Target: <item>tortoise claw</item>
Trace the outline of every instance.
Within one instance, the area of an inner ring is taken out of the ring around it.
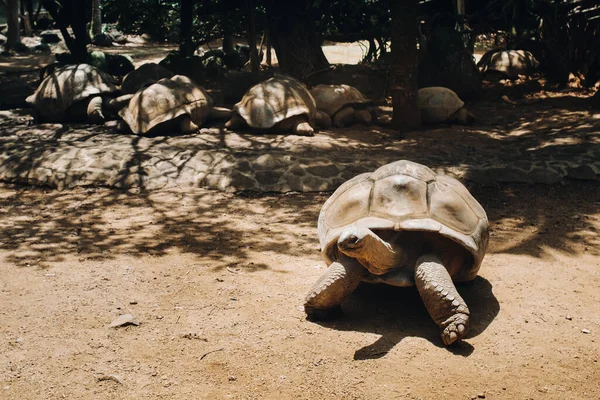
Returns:
[[[445,345],[450,345],[456,342],[460,342],[465,333],[468,329],[468,323],[469,315],[460,313],[457,313],[447,320],[442,324],[443,329],[441,335],[443,341]]]

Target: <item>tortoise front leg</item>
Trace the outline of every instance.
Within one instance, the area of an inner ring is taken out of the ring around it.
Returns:
[[[200,129],[191,119],[189,115],[185,115],[182,119],[181,117],[180,126],[180,131],[183,133],[192,133],[197,131]]]
[[[95,96],[90,99],[88,103],[87,109],[87,113],[88,119],[91,123],[97,124],[101,124],[105,122],[105,117],[103,113],[103,102],[101,96]]]
[[[328,320],[341,316],[341,303],[347,296],[353,292],[366,274],[367,270],[355,259],[342,255],[339,260],[331,264],[327,270],[312,287],[306,298],[304,307],[308,320]]]
[[[237,130],[246,129],[248,128],[248,124],[246,122],[243,117],[236,113],[233,113],[233,114],[230,119],[230,120],[225,123],[225,128],[229,129],[230,130]]]
[[[441,329],[441,336],[445,345],[449,345],[462,338],[468,328],[469,312],[467,305],[457,291],[448,272],[439,257],[432,255],[424,255],[417,260],[415,270],[415,280],[417,288],[428,312],[432,318]]]

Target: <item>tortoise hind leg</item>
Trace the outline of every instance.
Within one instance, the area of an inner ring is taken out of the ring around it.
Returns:
[[[370,125],[372,121],[372,113],[368,110],[357,110],[355,113],[354,117],[355,121],[364,125]]]
[[[433,255],[424,255],[417,260],[415,270],[415,280],[417,288],[428,312],[437,325],[440,326],[442,339],[445,345],[449,345],[462,338],[468,328],[469,312],[467,305],[457,291],[448,272],[438,257]]]
[[[342,128],[352,124],[354,120],[355,110],[353,107],[345,107],[336,113],[333,119],[333,124],[335,127]]]
[[[308,320],[327,320],[335,318],[341,315],[341,303],[347,296],[353,292],[366,274],[366,269],[355,259],[343,255],[338,261],[331,264],[327,270],[312,287],[306,298],[304,307]]]

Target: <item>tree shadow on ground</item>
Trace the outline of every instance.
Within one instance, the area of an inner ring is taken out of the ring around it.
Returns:
[[[444,347],[438,328],[428,314],[415,287],[401,288],[384,285],[362,284],[343,304],[344,315],[338,320],[330,322],[322,322],[318,324],[340,331],[356,331],[376,334],[381,336],[375,342],[356,350],[354,360],[374,359],[383,357],[406,337],[421,337],[440,348]],[[500,306],[492,291],[492,284],[484,278],[478,276],[473,282],[466,284],[459,284],[457,288],[471,311],[470,327],[463,341],[446,347],[451,353],[467,357],[476,349],[468,343],[469,339],[482,333],[499,313]]]
[[[28,127],[2,122],[3,159],[0,165],[8,176],[22,176],[25,181],[36,183],[31,171],[39,165],[41,157],[65,157],[62,169],[39,172],[51,177],[49,184],[66,187],[74,180],[93,185],[97,168],[93,163],[75,170],[75,164],[86,160],[85,150],[100,148],[101,158],[112,158],[111,149],[101,147],[107,138],[114,143],[120,142],[129,151],[123,167],[112,178],[111,187],[136,186],[135,192],[85,189],[65,193],[50,191],[41,196],[33,189],[15,189],[13,195],[0,201],[4,218],[0,248],[13,251],[11,260],[20,265],[59,260],[67,254],[81,254],[82,258],[112,258],[115,254],[162,255],[173,250],[201,255],[233,265],[246,265],[252,251],[271,251],[292,255],[306,254],[302,246],[314,248],[317,241],[314,233],[318,211],[328,195],[312,194],[293,196],[279,195],[250,200],[226,194],[190,189],[162,196],[147,188],[165,177],[150,174],[144,163],[170,166],[160,171],[176,179],[195,157],[205,157],[205,170],[195,172],[199,178],[198,185],[221,178],[224,168],[234,171],[244,170],[241,162],[236,164],[234,154],[261,156],[278,151],[291,156],[320,157],[334,161],[349,159],[356,174],[372,168],[373,161],[407,159],[423,163],[437,170],[451,172],[456,166],[466,171],[463,180],[488,212],[492,228],[492,243],[501,243],[490,250],[541,256],[544,247],[553,247],[572,254],[585,250],[598,255],[597,215],[600,195],[600,183],[591,181],[584,184],[551,185],[503,184],[485,187],[471,183],[479,167],[499,163],[511,164],[552,159],[596,161],[600,155],[600,118],[586,99],[571,96],[542,99],[536,103],[520,107],[498,100],[472,104],[481,121],[470,127],[442,126],[404,133],[400,140],[394,130],[377,127],[325,131],[313,138],[273,135],[264,136],[245,133],[226,133],[218,127],[200,135],[158,136],[154,138],[117,134],[103,127],[51,124]],[[247,225],[230,223],[223,215],[237,214],[249,220]],[[267,210],[260,214],[243,212],[248,203]],[[560,231],[547,240],[543,232]],[[552,209],[558,203],[567,205],[559,210]],[[110,218],[111,213],[118,215],[120,223]],[[137,223],[130,219],[134,216],[143,222]]]
[[[300,255],[302,246],[311,246],[316,242],[305,233],[312,231],[318,209],[306,199],[299,201],[304,205],[297,208],[278,208],[281,202],[279,197],[263,198],[253,202],[212,191],[136,193],[102,189],[79,189],[67,192],[12,186],[6,189],[0,204],[1,229],[0,234],[0,249],[8,251],[7,261],[23,266],[43,266],[64,260],[68,256],[76,256],[81,260],[90,259],[99,260],[112,259],[118,255],[145,256],[163,256],[172,252],[188,253],[217,262],[221,268],[234,265],[249,271],[270,268],[270,266],[250,264],[251,252],[268,252]]]

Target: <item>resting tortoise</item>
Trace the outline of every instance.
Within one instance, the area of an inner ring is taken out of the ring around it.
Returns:
[[[156,82],[161,79],[173,77],[175,74],[164,67],[155,63],[147,63],[130,72],[125,77],[121,85],[121,90],[125,93],[135,93],[145,85]]]
[[[539,63],[531,52],[523,50],[490,50],[482,56],[477,66],[482,74],[488,74],[493,73],[501,75],[501,77],[507,77],[511,79],[515,79],[522,75],[529,75],[535,72],[539,68]]]
[[[164,78],[139,90],[131,99],[128,106],[122,109],[119,114],[134,134],[153,134],[178,130],[184,134],[198,130],[206,121],[210,117],[227,119],[230,115],[232,110],[213,107],[213,101],[203,88],[195,84],[187,77],[180,75],[176,75],[171,78]],[[121,125],[121,130],[126,130],[125,126]]]
[[[126,104],[130,96],[115,97],[119,94],[119,89],[112,77],[106,73],[88,64],[75,64],[63,66],[57,69],[44,79],[33,94],[27,97],[26,101],[33,106],[36,114],[36,120],[52,122],[77,121],[87,120],[93,123],[102,123],[105,119],[105,111],[116,111]]]
[[[418,90],[417,102],[420,113],[422,122],[431,124],[448,122],[447,123],[471,124],[476,118],[464,107],[464,103],[453,90],[443,87],[426,87]]]
[[[328,125],[333,125],[340,128],[350,125],[356,122],[368,125],[372,120],[376,119],[375,107],[373,102],[365,97],[359,90],[352,86],[344,84],[336,85],[330,85],[320,84],[311,89],[310,92],[314,98],[316,103],[317,109],[327,114],[332,119],[327,121]]]
[[[317,110],[315,102],[310,93],[303,84],[294,78],[282,75],[277,75],[253,86],[246,93],[239,103],[234,105],[234,113],[231,119],[225,124],[226,128],[234,130],[250,128],[268,130],[274,132],[292,132],[298,135],[313,136],[315,124],[321,126],[329,117],[324,113]]]
[[[476,276],[486,251],[489,236],[487,216],[483,208],[460,182],[450,177],[437,174],[426,166],[406,160],[402,160],[381,167],[372,173],[361,174],[341,185],[323,205],[318,220],[318,233],[323,256],[329,267],[312,288],[306,298],[305,310],[310,320],[330,319],[340,315],[342,302],[362,281],[400,286],[416,286],[429,314],[440,327],[443,342],[448,345],[462,338],[468,328],[469,318],[468,307],[455,288],[454,282],[472,281]]]

